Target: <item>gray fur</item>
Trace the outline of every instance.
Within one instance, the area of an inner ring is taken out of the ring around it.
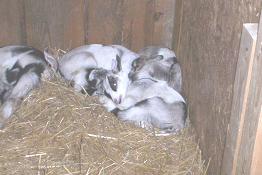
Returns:
[[[48,65],[43,53],[36,49],[30,47],[24,46],[8,46],[0,48],[0,98],[2,104],[0,110],[0,128],[2,128],[7,120],[9,119],[14,112],[19,106],[22,101],[27,95],[31,90],[38,86],[40,82],[41,76],[45,71],[49,71]]]
[[[120,104],[114,103],[110,97],[104,95],[100,96],[100,102],[106,107],[108,111],[115,113],[121,120],[128,121],[139,125],[143,122],[143,127],[147,128],[154,127],[160,128],[163,132],[167,133],[172,132],[177,132],[185,126],[186,112],[186,104],[182,96],[178,92],[173,89],[169,87],[167,83],[163,81],[156,81],[149,78],[144,78],[132,82],[129,86],[126,95],[123,99]],[[114,76],[108,70],[107,72],[103,72],[104,74],[99,81],[105,81],[107,76]],[[107,88],[102,83],[102,89],[106,90]]]
[[[182,76],[181,69],[176,57],[175,53],[171,50],[167,48],[165,48],[154,46],[150,46],[143,49],[139,52],[139,58],[136,59],[132,64],[132,69],[129,76],[133,80],[146,77],[151,77],[158,80],[166,81],[170,87],[171,87],[180,92],[182,91]]]
[[[91,93],[92,94],[96,94],[93,87],[96,83],[95,80],[92,80],[93,85],[89,85],[90,81],[86,78],[87,73],[86,70],[92,68],[101,68],[106,70],[111,71],[116,75],[118,80],[116,89],[112,89],[111,87],[110,81],[103,81],[109,83],[107,86],[107,91],[116,103],[120,103],[121,99],[125,96],[126,90],[130,81],[128,78],[128,74],[131,69],[131,64],[138,56],[137,54],[120,45],[110,45],[92,44],[79,47],[72,50],[62,56],[58,63],[59,67],[59,71],[63,76],[67,80],[73,82],[75,90],[79,91],[83,90]],[[92,88],[89,91],[88,88]]]
[[[116,114],[121,120],[131,122],[139,126],[140,126],[142,122],[144,125],[147,124],[143,127],[149,127],[147,128],[156,127],[162,129],[165,133],[169,133],[176,132],[184,128],[186,116],[186,104],[183,102],[175,102],[170,104],[165,102],[162,98],[158,97],[153,97],[138,103],[132,107],[123,110],[119,110]]]

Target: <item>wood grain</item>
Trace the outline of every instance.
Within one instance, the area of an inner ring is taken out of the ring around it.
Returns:
[[[67,49],[82,45],[85,39],[84,32],[84,6],[84,0],[44,0],[46,1],[38,0],[25,0],[26,14],[26,18],[27,40],[28,44],[32,45],[40,49],[42,49],[48,46],[64,49]]]
[[[239,56],[238,60],[235,80],[234,87],[234,93],[233,98],[231,115],[230,120],[228,133],[226,142],[224,156],[223,158],[222,171],[225,174],[236,174],[236,169],[238,161],[238,157],[240,153],[239,150],[241,145],[244,123],[246,115],[246,111],[248,95],[250,90],[250,85],[253,67],[257,37],[257,30],[258,24],[245,24],[243,28],[240,47]]]
[[[1,0],[0,3],[0,25],[1,29],[0,36],[0,46],[12,44],[26,44],[26,34],[25,29],[24,6],[24,2],[20,0]]]
[[[262,107],[262,51],[262,17],[261,15],[259,26],[257,38],[257,43],[253,65],[250,85],[250,89],[248,95],[245,118],[242,137],[240,147],[239,153],[237,161],[236,174],[250,174],[251,166],[253,155],[255,140],[256,139],[258,123],[260,119]],[[258,156],[257,154],[253,156]]]
[[[179,54],[179,48],[181,39],[182,35],[181,37],[182,28],[183,12],[183,0],[176,0],[175,5],[175,16],[173,32],[173,38],[172,47],[175,51],[178,56]]]
[[[252,175],[258,175],[262,174],[262,138],[262,111],[260,111],[259,119],[258,124],[257,133],[256,135],[254,148],[252,161],[250,173]]]
[[[203,158],[208,162],[210,159],[210,164],[208,174],[215,175],[224,175],[221,171],[228,126],[230,120],[233,95],[233,89],[237,63],[242,27],[243,23],[250,22],[258,22],[259,15],[262,4],[262,0],[233,0],[229,1],[225,0],[215,0],[211,1],[207,0],[189,0],[182,1],[183,5],[180,40],[178,55],[182,68],[184,89],[185,94],[188,101],[190,118],[196,130],[199,137],[200,148],[202,149]]]
[[[145,27],[144,22],[145,24],[146,8],[147,2],[144,0],[131,0],[133,1],[127,0],[129,1],[124,1],[124,4],[123,9],[125,13],[123,15],[123,22],[122,35],[123,37],[121,43],[125,46],[132,49],[132,50],[137,51],[144,47],[145,45],[145,35],[147,35],[147,30],[146,32]]]
[[[176,1],[174,0],[167,0],[161,1],[157,0],[155,5],[154,22],[154,31],[153,44],[158,45],[163,45],[161,46],[172,48],[173,40],[173,35],[175,20],[175,5]]]
[[[175,8],[175,0],[87,0],[13,0],[2,0],[0,3],[0,23],[2,30],[0,37],[2,45],[10,43],[27,43],[37,48],[42,49],[48,46],[59,48],[67,50],[85,44],[97,43],[110,44],[121,44],[133,50],[137,51],[148,45],[159,45],[171,47],[173,40],[173,35]]]
[[[86,42],[90,44],[92,43],[115,44],[121,44],[122,36],[122,32],[123,4],[124,0],[106,0],[108,1],[100,0],[90,0],[89,2],[88,0],[87,13],[87,29],[86,33],[87,37]]]
[[[158,0],[106,0],[108,1],[100,0],[90,0],[86,1],[87,7],[86,24],[87,22],[86,33],[87,38],[86,43],[121,44],[135,51],[141,50],[144,46],[153,44],[171,47],[173,40],[173,35],[175,0],[166,0],[162,1]]]

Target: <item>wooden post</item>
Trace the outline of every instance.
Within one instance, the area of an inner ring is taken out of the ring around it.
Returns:
[[[259,156],[255,154],[261,153],[261,150],[257,149],[262,143],[260,140],[259,135],[262,131],[261,130],[262,126],[257,125],[260,120],[261,114],[262,96],[261,92],[262,86],[262,57],[261,53],[262,31],[262,17],[259,26],[259,31],[257,36],[257,32],[258,24],[245,24],[243,29],[236,74],[232,107],[231,116],[223,159],[222,168],[222,174],[228,175],[249,174],[252,172],[261,172],[262,168],[260,165],[260,170],[255,169],[259,167],[257,165],[262,159],[262,155]]]
[[[254,90],[252,94],[254,99],[254,117],[258,117],[258,124],[257,131],[255,139],[255,143],[254,148],[252,161],[250,173],[252,175],[261,175],[262,173],[262,91],[261,93],[262,85],[262,14],[260,18],[260,19],[258,35],[257,40],[256,57],[254,63],[255,67],[254,68],[253,80],[252,84],[254,88]]]
[[[261,175],[262,173],[262,113],[260,110],[260,114],[258,126],[256,138],[254,149],[252,162],[251,167],[251,175]]]

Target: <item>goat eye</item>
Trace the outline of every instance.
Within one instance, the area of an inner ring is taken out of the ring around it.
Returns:
[[[108,77],[108,80],[110,87],[113,91],[117,91],[117,79],[113,77]]]
[[[137,68],[137,61],[139,60],[134,60],[132,64],[132,68],[135,69]]]

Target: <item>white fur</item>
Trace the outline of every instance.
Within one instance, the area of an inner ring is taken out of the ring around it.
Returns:
[[[83,87],[87,85],[87,81],[84,76],[83,72],[78,70],[84,70],[90,68],[102,68],[106,70],[112,70],[116,69],[116,59],[117,55],[120,57],[122,70],[115,73],[118,78],[118,87],[116,92],[111,89],[109,85],[107,87],[108,92],[117,103],[121,101],[121,98],[124,98],[127,88],[129,84],[128,74],[131,69],[131,64],[138,56],[137,54],[129,50],[122,46],[118,45],[106,46],[99,44],[90,44],[92,45],[87,45],[76,48],[70,51],[63,56],[59,61],[59,69],[62,74],[66,80],[74,81],[75,85],[75,90],[78,91],[82,90],[78,87]]]
[[[186,103],[184,99],[178,92],[173,89],[169,87],[167,83],[163,81],[153,82],[151,80],[147,79],[138,80],[137,82],[132,83],[129,87],[125,98],[122,103],[117,107],[120,109],[126,109],[130,107],[143,100],[155,97],[159,97],[163,99],[166,103],[182,102]]]
[[[176,57],[176,54],[171,50],[167,48],[160,48],[158,52],[158,55],[162,55],[164,58],[165,59],[173,57]]]
[[[186,114],[185,109],[182,102],[169,103],[165,103],[161,98],[158,97],[148,98],[147,100],[144,104],[140,104],[118,112],[117,115],[121,120],[128,121],[134,123],[139,126],[142,124],[144,125],[140,127],[144,127],[147,129],[151,129],[149,128],[155,127],[159,128],[166,132],[176,132],[183,128],[185,123],[185,117],[186,119],[185,112]]]
[[[17,63],[22,69],[28,65],[34,65],[34,64],[42,66],[44,72],[46,72],[49,68],[45,61],[44,62],[44,58],[37,54],[42,52],[37,51],[30,47],[22,46],[7,46],[0,49],[0,95],[3,94],[2,97],[3,103],[0,109],[0,128],[4,127],[5,122],[8,120],[19,106],[24,98],[27,96],[30,91],[39,85],[40,81],[40,75],[33,71],[37,67],[33,67],[24,72],[18,72],[19,76],[17,78],[14,83],[8,82],[6,78],[7,70],[13,69],[13,66]],[[35,52],[36,57],[29,53]],[[21,68],[17,68],[18,71]]]
[[[170,88],[166,82],[162,81],[155,81],[151,79],[142,79],[131,83],[128,88],[127,93],[125,97],[120,104],[115,104],[108,98],[104,96],[100,96],[100,102],[106,107],[108,111],[114,111],[112,110],[117,109],[121,110],[116,114],[121,120],[128,121],[145,128],[157,127],[164,130],[164,132],[174,132],[178,131],[184,127],[186,115],[186,103],[183,97],[176,91],[172,88]]]
[[[139,52],[139,58],[133,62],[136,63],[132,69],[130,76],[133,79],[139,79],[148,77],[158,80],[162,80],[167,82],[169,86],[175,89],[176,91],[181,92],[182,90],[182,76],[181,69],[179,63],[175,62],[176,55],[173,51],[167,48],[165,48],[154,46],[150,46],[143,49]]]

